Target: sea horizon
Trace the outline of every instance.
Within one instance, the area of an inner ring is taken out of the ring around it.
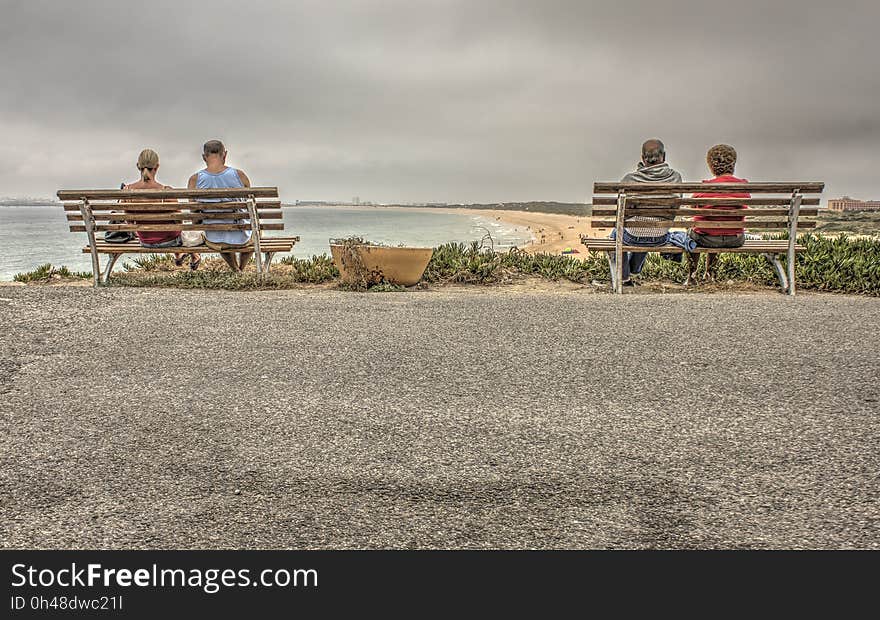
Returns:
[[[474,210],[396,205],[344,205],[302,206],[285,204],[282,208],[285,227],[283,232],[270,233],[265,236],[295,235],[301,237],[292,252],[277,255],[276,260],[290,254],[302,258],[329,253],[329,240],[334,238],[361,237],[373,243],[395,246],[434,247],[450,242],[465,243],[481,239],[489,232],[497,250],[526,244],[532,239],[531,233],[522,228]],[[85,233],[71,233],[60,204],[49,206],[23,205],[19,206],[5,205],[0,209],[0,244],[8,250],[0,255],[0,281],[9,281],[18,273],[30,271],[43,264],[63,265],[74,271],[91,271],[90,256],[81,251],[88,244]]]

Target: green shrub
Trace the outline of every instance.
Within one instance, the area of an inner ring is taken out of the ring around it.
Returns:
[[[798,240],[806,247],[805,251],[797,255],[796,266],[797,286],[801,288],[829,291],[864,294],[874,296],[880,296],[880,238],[873,237],[851,238],[845,235],[834,237],[828,237],[817,235],[805,235]]]
[[[482,249],[477,241],[469,245],[451,243],[436,248],[423,277],[423,281],[437,283],[453,282],[464,283],[493,283],[519,275],[531,275],[553,280],[567,280],[584,283],[595,277],[607,276],[608,272],[605,258],[601,256],[587,256],[581,261],[568,256],[543,254],[531,255],[515,248],[507,252],[496,252]]]
[[[265,274],[261,277],[254,272],[208,271],[176,271],[171,273],[155,272],[139,272],[135,271],[122,273],[113,276],[110,282],[114,285],[121,285],[135,287],[164,287],[190,289],[248,290],[261,289],[283,289],[296,288],[299,283],[287,277],[279,274]]]
[[[131,262],[125,261],[123,267],[125,271],[135,271],[139,270],[150,271],[173,271],[175,267],[172,254],[148,254],[146,255],[138,255],[131,259]]]
[[[339,271],[333,263],[332,258],[324,254],[317,256],[313,256],[307,259],[301,259],[291,256],[284,258],[279,262],[291,268],[289,276],[296,282],[317,284],[331,281],[339,277]]]
[[[399,285],[385,282],[374,285],[366,290],[369,292],[378,293],[387,292],[401,292],[406,291],[406,287]]]
[[[795,256],[796,288],[848,293],[853,293],[880,296],[880,239],[870,237],[852,238],[844,234],[834,237],[811,234],[799,236],[798,242],[805,248]],[[771,286],[777,286],[777,281],[774,269],[763,256],[751,254],[729,253],[719,255],[715,269],[717,279]],[[684,264],[665,260],[655,253],[651,253],[642,272],[642,280],[667,280],[681,282],[686,276]],[[769,239],[784,240],[788,238],[787,233],[776,235],[765,235]],[[602,279],[609,279],[607,267]],[[787,267],[787,260],[783,258],[782,263]]]
[[[30,272],[25,272],[17,274],[13,277],[14,281],[23,283],[42,282],[47,282],[52,279],[92,279],[92,272],[75,272],[70,270],[65,266],[55,267],[48,263],[38,267]]]
[[[590,253],[577,259],[568,256],[544,254],[532,255],[516,249],[506,252],[487,251],[477,242],[470,244],[447,244],[436,248],[422,280],[429,283],[461,283],[490,284],[524,276],[585,283],[595,279],[606,281],[610,278],[607,261],[603,253]],[[285,257],[271,273],[260,277],[255,272],[235,273],[223,269],[192,272],[185,270],[169,271],[170,255],[150,255],[134,259],[128,271],[113,276],[112,283],[129,286],[156,286],[237,290],[294,288],[304,284],[320,284],[338,280],[339,273],[329,256],[323,255],[304,259]],[[798,240],[806,249],[796,256],[797,288],[880,296],[880,238],[872,237],[854,238],[843,235],[831,237],[806,233]],[[760,255],[729,253],[719,255],[716,274],[718,279],[770,286],[777,286],[775,273],[771,265]],[[682,282],[686,274],[683,263],[664,260],[656,253],[650,253],[641,276],[643,280]],[[15,275],[17,282],[46,282],[54,278],[91,278],[91,274],[45,264],[30,272]],[[377,292],[401,290],[393,286],[381,286],[370,289]],[[767,238],[786,239],[783,234]]]

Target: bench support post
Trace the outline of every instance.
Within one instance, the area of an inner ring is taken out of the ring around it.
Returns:
[[[614,272],[612,280],[615,293],[622,294],[623,253],[622,247],[623,245],[624,220],[624,215],[626,203],[626,194],[619,191],[618,196],[617,215],[615,231],[615,257]]]
[[[101,284],[101,275],[99,259],[96,245],[96,241],[94,229],[95,224],[94,219],[88,199],[83,198],[79,208],[82,216],[88,239],[90,248],[93,277],[94,286],[97,287]]]
[[[796,189],[792,194],[789,212],[789,224],[788,231],[789,235],[788,260],[788,294],[793,297],[796,293],[795,278],[796,256],[797,228],[797,224],[801,203],[803,198],[800,193],[800,189]]]
[[[274,252],[266,252],[264,257],[265,261],[265,273],[269,273],[271,269],[271,265],[274,254]]]
[[[260,244],[260,229],[255,197],[250,195],[247,202],[251,225],[253,245],[254,245],[254,252],[257,274],[263,274],[262,254]]]
[[[102,278],[103,283],[108,283],[113,268],[115,264],[120,256],[121,255],[117,253],[113,253],[108,255],[108,259],[106,268]]]
[[[616,293],[617,289],[616,284],[617,279],[616,276],[616,270],[615,263],[612,257],[613,253],[609,251],[603,253],[605,253],[608,263],[611,280],[611,287],[612,291]]]
[[[789,286],[784,267],[779,259],[778,255],[770,253],[764,253],[763,255],[774,268],[780,285],[783,292],[788,292]]]

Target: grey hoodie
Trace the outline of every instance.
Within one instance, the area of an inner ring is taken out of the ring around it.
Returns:
[[[626,174],[620,182],[643,183],[678,183],[682,181],[682,176],[665,162],[648,166],[640,162],[636,171]],[[668,229],[662,228],[640,227],[626,226],[626,233],[636,237],[658,238],[667,236]],[[625,218],[627,223],[636,222],[647,222],[668,220],[673,218],[646,216],[634,216]]]
[[[659,183],[663,182],[672,183],[677,183],[681,182],[682,178],[678,172],[674,170],[665,162],[648,166],[640,162],[637,170],[624,176],[621,182],[645,183]]]

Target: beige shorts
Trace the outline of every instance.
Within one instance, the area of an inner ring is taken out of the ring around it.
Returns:
[[[241,250],[253,247],[253,236],[245,243],[243,244],[216,243],[205,239],[204,245],[216,251],[230,251]]]

